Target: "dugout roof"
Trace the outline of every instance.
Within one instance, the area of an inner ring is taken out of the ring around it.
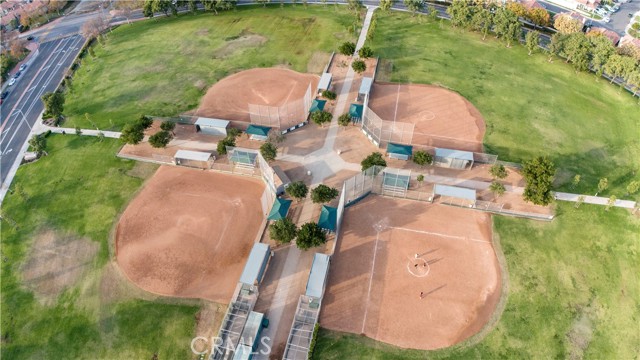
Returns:
[[[249,125],[246,131],[247,134],[253,135],[262,136],[266,137],[271,129],[271,127],[256,125],[253,124]]]
[[[358,93],[361,94],[369,94],[373,83],[373,78],[367,77],[363,77],[361,83],[360,88]]]
[[[435,148],[435,157],[450,158],[474,161],[473,152],[459,150],[440,148]]]
[[[363,105],[359,104],[351,104],[349,110],[349,115],[353,118],[362,118],[363,112]]]
[[[180,159],[198,161],[208,161],[209,159],[212,155],[211,153],[194,151],[186,150],[178,150],[174,156],[174,159]]]
[[[318,90],[328,90],[330,87],[331,82],[332,78],[332,74],[330,73],[325,73],[327,72],[323,73],[318,84]]]
[[[244,284],[250,285],[254,285],[259,278],[261,274],[263,264],[270,255],[270,249],[269,245],[262,243],[255,243],[250,253],[240,278],[240,282]]]
[[[326,100],[324,100],[314,99],[312,103],[309,111],[310,113],[313,112],[322,111],[324,108],[326,104]]]
[[[327,206],[323,204],[321,211],[320,217],[318,223],[319,226],[324,229],[335,233],[337,221],[337,208]]]
[[[393,143],[388,143],[387,150],[388,153],[410,156],[412,155],[412,148],[414,148],[410,145],[405,145]]]
[[[204,127],[226,128],[230,122],[226,120],[200,117],[196,120],[195,125],[197,125],[203,127]]]
[[[467,188],[439,184],[435,184],[434,189],[434,195],[438,195],[458,198],[475,201],[476,199],[476,190]]]
[[[291,204],[293,200],[288,200],[284,199],[276,198],[274,202],[273,206],[267,218],[269,220],[278,220],[284,218],[287,214]]]
[[[318,298],[322,298],[328,271],[329,269],[330,256],[325,254],[319,253],[315,253],[311,269],[306,287],[306,291],[305,295],[311,297]]]

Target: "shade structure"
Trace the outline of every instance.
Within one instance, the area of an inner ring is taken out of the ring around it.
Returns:
[[[462,199],[474,201],[476,200],[476,190],[474,189],[460,187],[440,184],[435,184],[434,189],[434,194],[436,195],[452,197]]]
[[[363,105],[359,104],[351,104],[349,110],[349,115],[353,118],[361,119],[362,118],[363,110]]]
[[[273,206],[267,218],[269,220],[278,220],[284,218],[287,214],[291,204],[293,200],[288,200],[284,199],[276,198],[274,202]]]
[[[319,219],[318,224],[321,228],[335,233],[336,228],[337,218],[337,208],[327,206],[323,205],[321,210],[321,214]]]
[[[249,125],[246,131],[247,134],[266,137],[271,129],[271,127],[256,125],[253,124]]]
[[[414,148],[410,145],[406,145],[393,143],[388,143],[387,149],[387,153],[400,155],[404,156],[408,156],[407,157],[412,155],[412,148]]]
[[[324,109],[326,102],[326,100],[324,100],[314,99],[312,103],[309,111],[310,113],[314,112],[321,111]]]

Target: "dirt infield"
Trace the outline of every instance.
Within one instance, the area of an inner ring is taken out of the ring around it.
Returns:
[[[489,320],[499,300],[501,284],[499,265],[491,242],[491,223],[489,214],[454,207],[381,197],[372,195],[346,210],[341,239],[333,256],[327,291],[324,297],[320,325],[329,329],[365,335],[374,339],[405,348],[424,349],[437,349],[453,345],[477,333]]]
[[[220,303],[227,303],[234,290],[249,252],[258,233],[263,217],[260,199],[265,187],[259,180],[184,168],[162,166],[158,170],[124,212],[117,227],[116,238],[116,257],[119,265],[130,280],[145,290],[162,295],[208,299]]]
[[[250,122],[248,104],[253,104],[275,106],[280,106],[303,97],[310,83],[312,88],[312,94],[316,91],[319,79],[317,75],[299,73],[292,70],[280,68],[256,68],[234,74],[221,80],[209,88],[196,112],[198,116]]]
[[[413,140],[414,145],[442,147],[481,152],[483,138],[485,131],[485,123],[481,114],[471,103],[455,92],[435,86],[423,85],[406,85],[376,82],[373,87],[369,107],[384,120],[412,123],[415,125]]]

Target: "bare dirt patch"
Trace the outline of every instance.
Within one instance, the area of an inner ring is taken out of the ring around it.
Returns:
[[[137,161],[133,168],[125,173],[129,176],[142,179],[146,179],[149,177],[157,170],[158,166],[153,164]]]
[[[312,92],[316,90],[319,79],[318,75],[304,74],[281,68],[258,68],[240,72],[225,78],[211,86],[203,98],[199,107],[196,111],[197,116],[250,122],[249,104],[276,106],[281,106],[288,103],[300,100],[304,95],[309,85],[311,85]],[[282,127],[286,129],[287,125]]]
[[[485,121],[477,109],[468,101],[457,93],[437,86],[423,85],[407,85],[376,82],[373,87],[371,100],[369,104],[370,108],[384,120],[411,123],[415,125],[412,144],[416,145],[451,148],[463,150],[482,152],[482,142],[485,131]]]
[[[44,304],[54,303],[58,295],[67,288],[73,286],[92,265],[95,256],[99,249],[99,244],[88,239],[66,234],[62,234],[53,230],[48,229],[39,233],[35,236],[33,244],[25,262],[22,266],[22,278],[24,285],[34,293],[39,301]]]
[[[219,48],[215,51],[213,57],[222,59],[227,58],[245,49],[251,48],[258,47],[262,45],[269,40],[265,37],[260,35],[244,32],[237,37],[230,38]]]
[[[333,256],[328,288],[324,298],[320,322],[322,326],[334,330],[363,334],[374,339],[401,347],[428,350],[446,347],[460,342],[479,332],[490,319],[499,300],[501,287],[500,269],[491,240],[491,215],[472,210],[372,195],[346,209],[341,238]]]
[[[118,264],[129,279],[141,288],[152,293],[169,296],[205,299],[220,303],[227,303],[234,290],[246,259],[257,235],[264,216],[260,200],[265,188],[264,184],[257,179],[222,174],[192,169],[162,166],[158,170],[124,212],[116,229],[116,258]]]
[[[311,57],[307,65],[307,72],[314,74],[321,74],[324,70],[330,58],[330,54],[325,52],[314,52]]]

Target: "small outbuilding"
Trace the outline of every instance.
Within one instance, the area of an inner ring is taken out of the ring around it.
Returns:
[[[279,165],[273,165],[272,169],[274,173],[274,179],[276,190],[276,195],[280,196],[285,193],[286,188],[288,187],[291,182],[290,178],[286,174]]]
[[[436,148],[435,150],[434,165],[450,168],[459,169],[471,169],[473,165],[474,161],[474,157],[473,152],[452,149]]]
[[[252,286],[259,285],[263,278],[271,256],[270,246],[263,243],[255,243],[250,253],[240,278],[240,283]]]
[[[227,128],[229,124],[229,121],[225,120],[209,118],[200,117],[195,121],[196,132],[200,132],[207,135],[226,136],[227,134]]]
[[[319,111],[323,111],[326,104],[326,100],[314,99],[311,105],[309,112],[311,113]]]
[[[247,127],[246,133],[249,134],[251,140],[266,141],[268,137],[268,134],[271,129],[271,127],[256,125],[252,124]]]
[[[178,150],[174,156],[174,161],[175,165],[183,166],[202,169],[210,169],[214,161],[214,157],[212,153],[186,150]]]
[[[327,206],[323,205],[321,209],[321,212],[318,224],[321,228],[330,232],[335,232],[337,224],[337,208]]]
[[[357,101],[363,102],[368,95],[369,97],[373,82],[373,78],[367,77],[363,77],[361,83],[360,87],[358,92]]]
[[[332,74],[330,73],[325,73],[327,72],[323,73],[318,84],[317,95],[321,95],[323,91],[328,90],[331,88],[332,78]]]
[[[390,158],[402,160],[408,160],[412,155],[412,151],[413,147],[411,145],[407,145],[392,143],[388,143],[387,148],[387,153]]]

